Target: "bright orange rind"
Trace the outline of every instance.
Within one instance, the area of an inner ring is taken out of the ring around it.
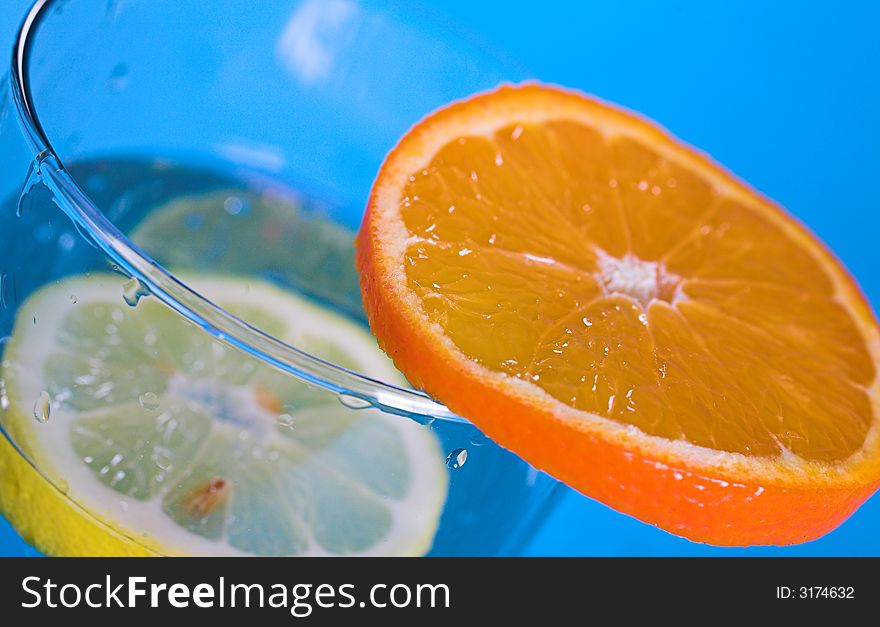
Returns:
[[[645,120],[578,93],[530,84],[504,87],[443,108],[415,126],[389,155],[376,180],[356,245],[364,301],[374,335],[409,380],[540,469],[613,508],[690,539],[724,545],[789,544],[815,539],[836,527],[877,489],[880,478],[880,331],[870,307],[840,262],[794,218],[703,156]]]

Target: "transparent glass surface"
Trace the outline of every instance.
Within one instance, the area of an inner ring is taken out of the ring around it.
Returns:
[[[411,124],[446,102],[523,76],[514,64],[489,54],[480,43],[411,3],[335,0],[275,1],[73,0],[37,3],[22,27],[0,102],[0,193],[0,327],[3,355],[0,419],[5,434],[20,454],[64,496],[135,541],[161,553],[494,555],[516,553],[553,502],[557,484],[418,391],[411,390],[374,346],[361,305],[352,244],[373,179],[386,153]]]

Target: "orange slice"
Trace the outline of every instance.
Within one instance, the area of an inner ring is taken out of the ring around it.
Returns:
[[[811,540],[833,529],[877,489],[880,478],[880,381],[880,335],[874,314],[845,269],[820,242],[788,214],[707,159],[647,121],[580,94],[537,85],[501,88],[446,107],[415,126],[389,155],[378,176],[357,241],[357,259],[367,313],[377,340],[411,382],[470,420],[500,444],[578,490],[618,510],[693,540],[727,545],[788,544]]]

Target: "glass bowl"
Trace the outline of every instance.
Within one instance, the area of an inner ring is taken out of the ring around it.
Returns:
[[[235,1],[42,0],[33,6],[21,28],[0,105],[0,191],[6,199],[0,219],[0,334],[3,338],[2,422],[6,457],[12,449],[54,487],[54,496],[99,527],[106,525],[145,551],[167,554],[515,554],[552,503],[558,483],[482,436],[476,428],[404,382],[368,339],[351,246],[373,178],[387,152],[410,125],[444,103],[524,75],[514,64],[489,54],[479,42],[411,3],[344,0],[277,0],[245,5]],[[0,484],[0,505],[13,524],[49,553],[98,553],[103,547],[88,537],[75,547],[53,541],[51,524],[24,508],[14,486]]]

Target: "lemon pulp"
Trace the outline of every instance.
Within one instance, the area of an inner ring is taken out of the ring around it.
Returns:
[[[311,388],[210,337],[153,299],[145,297],[134,309],[123,302],[121,277],[98,274],[64,280],[39,291],[22,304],[13,336],[4,353],[3,379],[8,408],[3,412],[3,426],[30,460],[80,507],[61,508],[63,517],[92,516],[106,525],[106,532],[166,554],[336,555],[422,554],[430,548],[447,492],[447,474],[439,442],[429,429],[374,409],[348,410],[329,392]],[[334,313],[259,280],[192,276],[189,284],[242,319],[317,356],[386,381],[402,380],[365,330]],[[54,553],[84,553],[93,539],[77,535],[64,542],[64,520],[42,520],[19,516],[14,521],[21,532]],[[8,512],[22,497],[12,485],[1,487],[0,502]],[[48,420],[35,421],[31,405],[47,393]],[[52,488],[36,481],[44,495],[28,495],[28,500],[53,499]],[[30,507],[29,512],[47,512],[52,508]],[[89,534],[105,528],[97,523]]]

